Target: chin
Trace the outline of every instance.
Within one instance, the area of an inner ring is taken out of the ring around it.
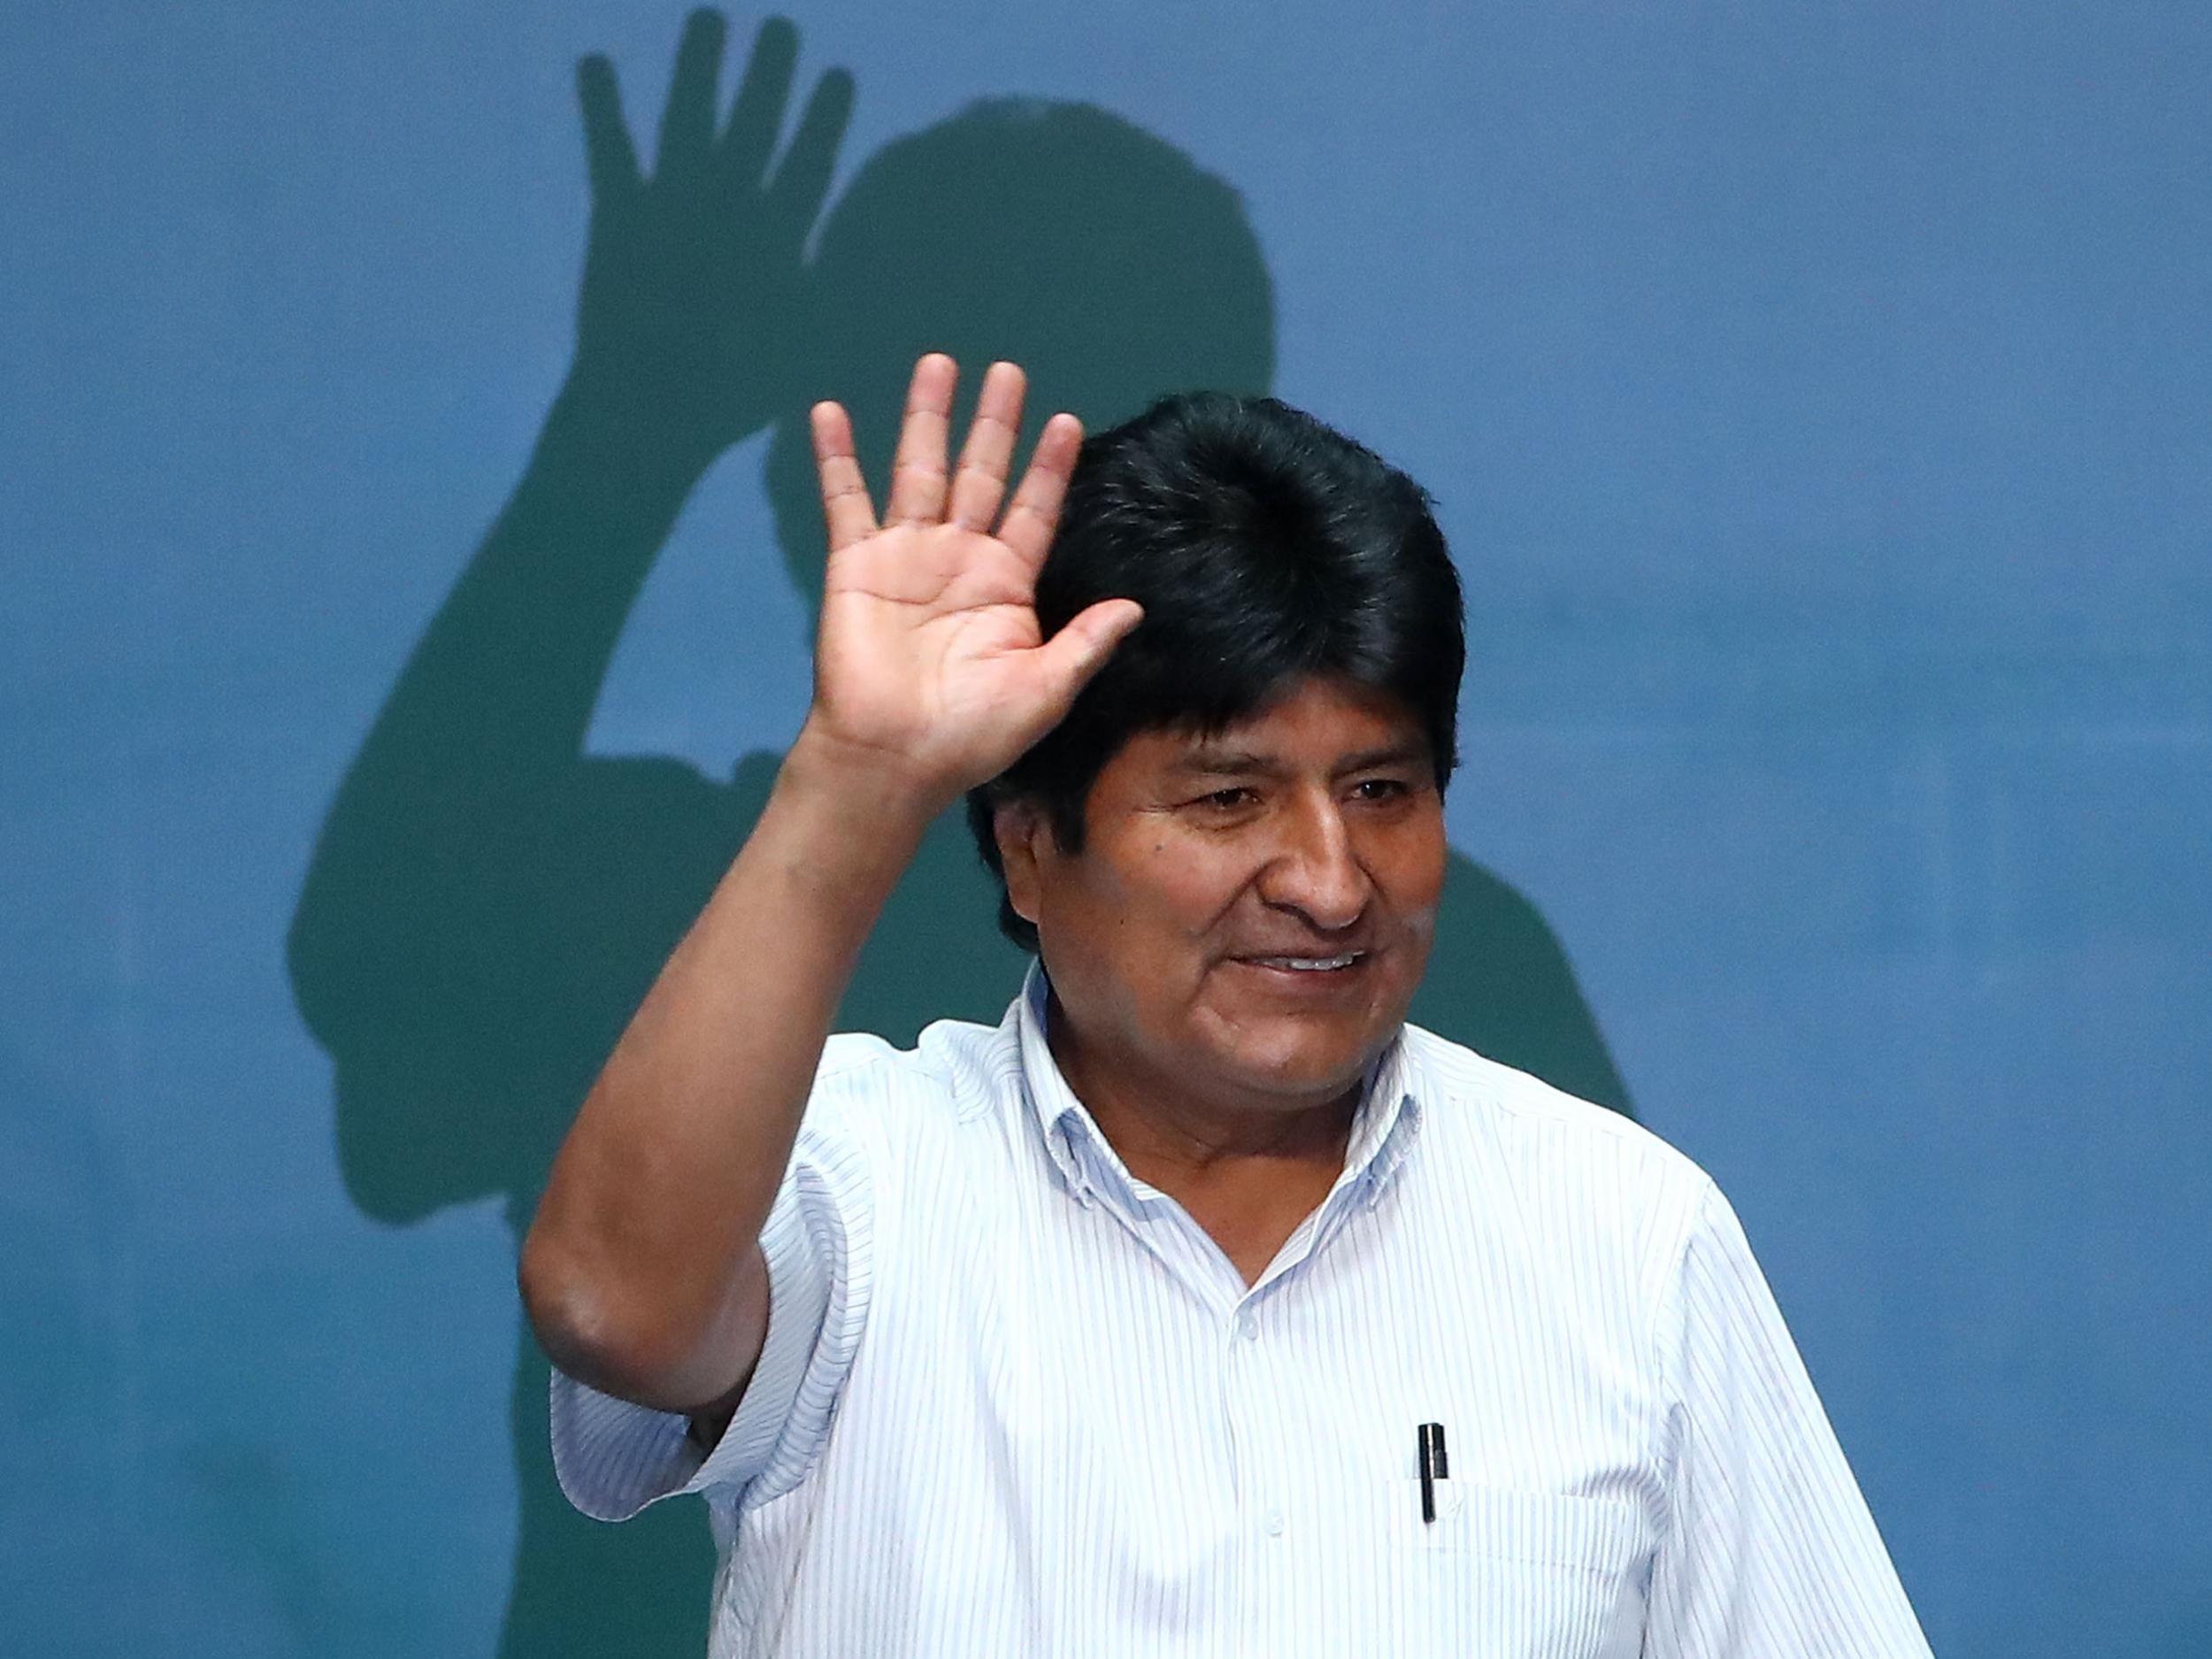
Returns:
[[[1253,1092],[1285,1095],[1286,1103],[1307,1103],[1333,1097],[1359,1084],[1373,1051],[1382,1046],[1379,1040],[1371,1045],[1340,1041],[1324,1043],[1292,1041],[1278,1045],[1255,1045],[1222,1057],[1225,1068]]]

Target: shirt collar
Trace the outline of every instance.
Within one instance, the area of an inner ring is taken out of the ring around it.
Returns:
[[[1046,1033],[1049,986],[1041,961],[1032,961],[1016,1006],[1024,1091],[1042,1143],[1072,1193],[1084,1202],[1102,1185],[1133,1206],[1157,1194],[1133,1176],[1067,1083],[1050,1049]],[[1371,1208],[1403,1163],[1420,1126],[1423,1110],[1416,1071],[1402,1027],[1370,1067],[1347,1146],[1343,1172],[1331,1195],[1356,1186],[1361,1199]]]

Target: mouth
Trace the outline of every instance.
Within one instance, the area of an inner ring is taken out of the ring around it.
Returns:
[[[1364,949],[1326,955],[1299,954],[1239,956],[1233,959],[1243,965],[1261,971],[1285,983],[1325,984],[1356,973],[1371,957],[1373,952]]]

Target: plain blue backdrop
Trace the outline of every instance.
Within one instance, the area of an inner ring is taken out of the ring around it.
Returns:
[[[1645,1121],[1710,1169],[1740,1210],[1937,1651],[1957,1659],[2212,1654],[2212,22],[2197,4],[1655,4],[926,6],[856,0],[798,9],[807,71],[844,64],[858,85],[843,166],[989,94],[1092,100],[1167,139],[1243,192],[1278,290],[1280,393],[1367,439],[1433,488],[1469,584],[1471,650],[1454,839],[1531,896],[1564,941]],[[637,121],[657,109],[682,12],[665,4],[165,7],[19,0],[0,16],[0,1610],[11,1647],[50,1655],[488,1654],[505,1601],[515,1502],[504,1413],[517,1318],[508,1239],[489,1203],[386,1230],[348,1202],[334,1159],[329,1067],[293,1009],[281,941],[321,815],[401,662],[513,481],[566,361],[587,207],[571,71],[586,50],[613,55]],[[595,721],[595,749],[683,756],[713,773],[794,729],[806,697],[806,613],[773,550],[755,445],[732,454],[690,505],[625,637]]]

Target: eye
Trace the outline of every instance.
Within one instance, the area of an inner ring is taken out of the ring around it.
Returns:
[[[1403,780],[1396,778],[1373,778],[1363,780],[1355,786],[1354,794],[1357,799],[1371,802],[1380,802],[1401,798],[1410,793],[1409,785]]]
[[[1248,787],[1235,786],[1213,791],[1199,798],[1197,804],[1217,812],[1227,812],[1241,810],[1257,800],[1256,793]]]

